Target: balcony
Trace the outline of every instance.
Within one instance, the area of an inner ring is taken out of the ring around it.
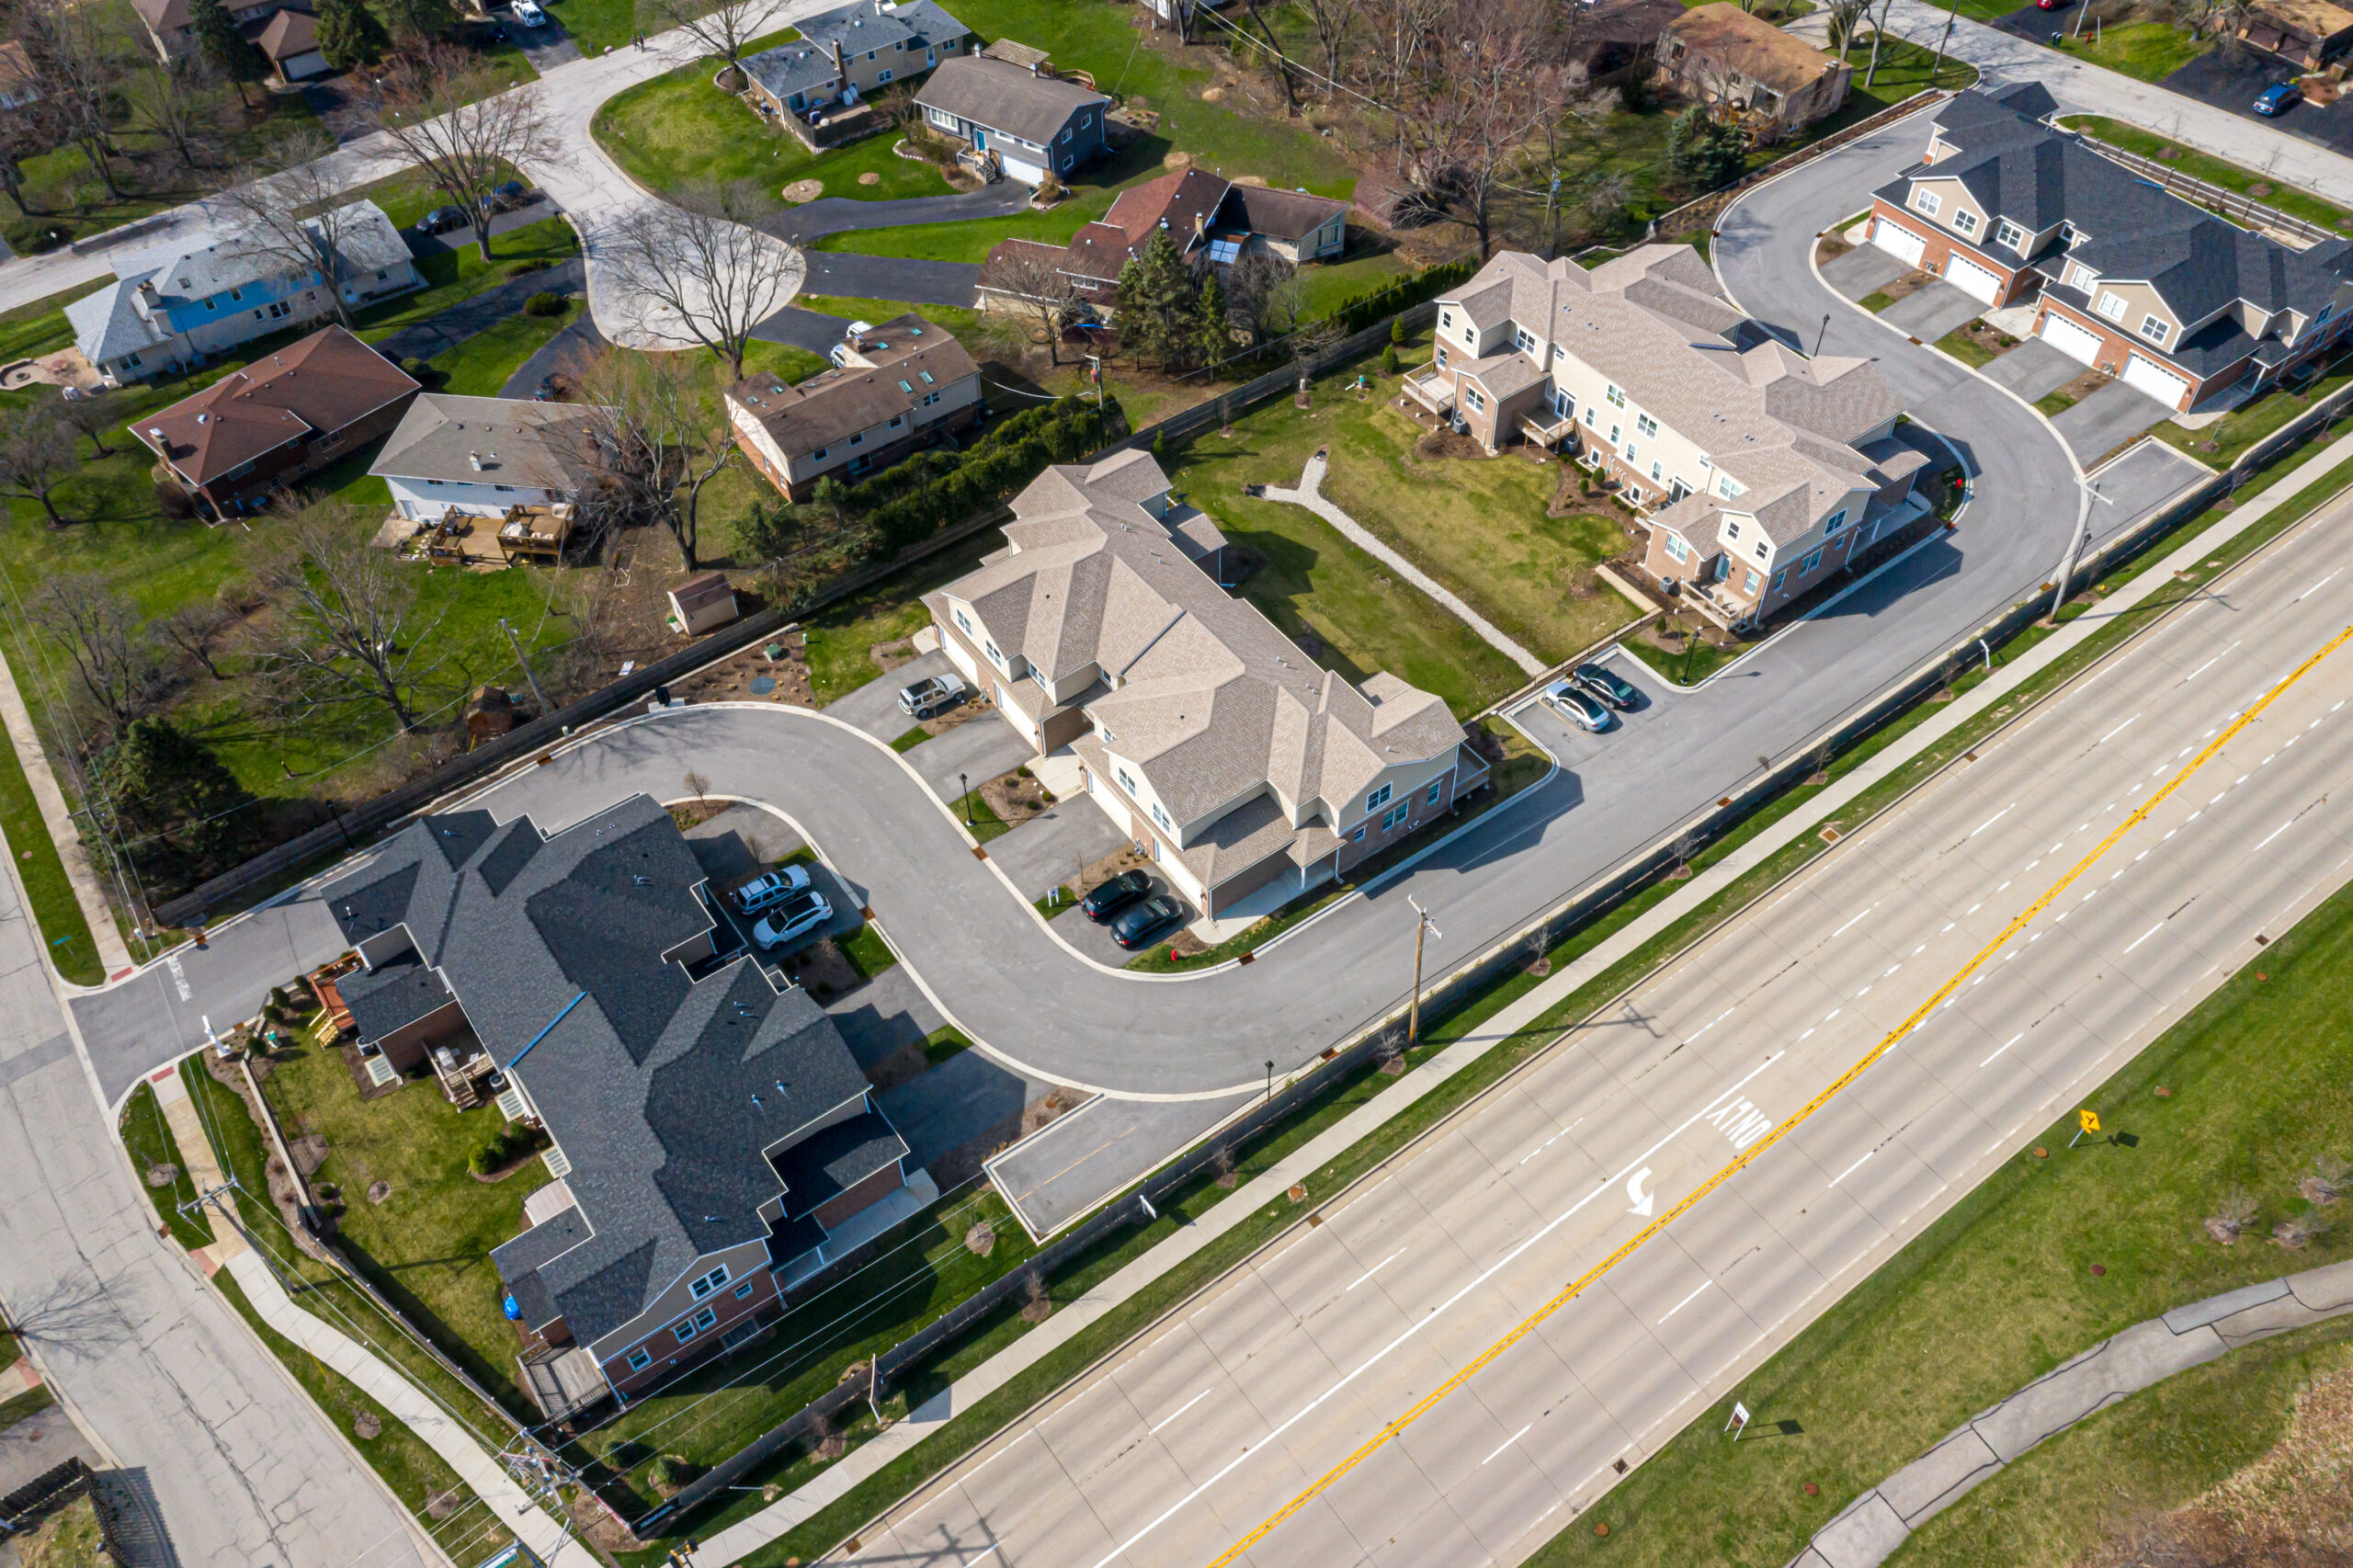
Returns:
[[[1453,379],[1450,372],[1432,363],[1406,374],[1404,384],[1406,394],[1440,419],[1449,418],[1455,403]]]
[[[1560,443],[1574,443],[1577,437],[1577,426],[1574,417],[1566,415],[1550,415],[1540,405],[1519,416],[1518,426],[1523,437],[1533,444],[1550,449]]]

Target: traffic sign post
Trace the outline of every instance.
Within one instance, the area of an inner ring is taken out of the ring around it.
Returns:
[[[1736,1401],[1733,1406],[1731,1415],[1724,1430],[1732,1432],[1735,1442],[1740,1440],[1751,1420],[1751,1414],[1742,1403]]]
[[[2097,1133],[2100,1130],[2100,1122],[2096,1112],[2088,1108],[2078,1110],[2079,1129],[2068,1147],[2072,1150],[2086,1133]]]

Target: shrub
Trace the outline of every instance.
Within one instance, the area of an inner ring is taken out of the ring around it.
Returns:
[[[1407,336],[1402,318],[1392,318],[1390,334],[1390,343],[1393,346],[1404,346]]]
[[[512,264],[506,269],[506,275],[510,278],[520,278],[550,268],[551,263],[545,258],[530,258]]]
[[[532,295],[525,301],[524,310],[527,314],[538,317],[551,317],[563,313],[567,301],[563,296],[552,291],[541,291]]]
[[[1381,369],[1384,374],[1395,375],[1399,369],[1399,359],[1396,347],[1393,343],[1383,347],[1379,362]]]
[[[476,1149],[469,1160],[469,1168],[476,1176],[488,1176],[497,1170],[503,1163],[499,1156],[499,1144],[494,1142]]]
[[[414,380],[423,381],[428,379],[431,368],[426,360],[420,357],[410,356],[400,360],[400,369]]]

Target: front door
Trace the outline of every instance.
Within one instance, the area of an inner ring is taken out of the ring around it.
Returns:
[[[1574,418],[1575,403],[1574,397],[1563,389],[1555,388],[1553,399],[1557,417],[1563,420]]]
[[[986,131],[975,127],[972,142],[976,152],[985,152],[988,146]]]

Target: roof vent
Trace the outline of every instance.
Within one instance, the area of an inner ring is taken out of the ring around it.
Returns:
[[[209,413],[199,412],[196,417],[197,421],[200,426],[209,423],[210,416]]]
[[[483,467],[482,454],[478,451],[470,451],[469,456],[470,465],[474,472],[481,472]]]
[[[164,437],[164,432],[161,426],[150,426],[148,433],[151,439],[161,441]]]

